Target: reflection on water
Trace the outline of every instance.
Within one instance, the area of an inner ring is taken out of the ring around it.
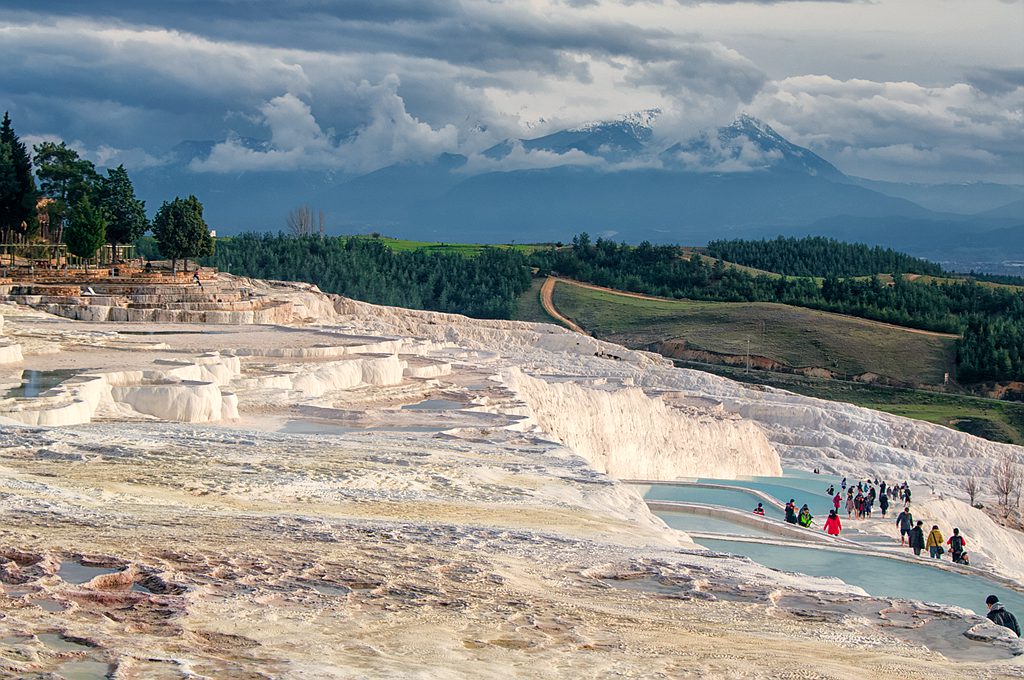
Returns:
[[[100,575],[116,573],[120,569],[104,567],[95,567],[83,565],[81,563],[70,561],[64,561],[61,565],[57,573],[59,577],[67,583],[76,584],[80,584],[85,583]]]
[[[65,380],[81,372],[81,369],[63,369],[44,371],[25,369],[22,373],[20,386],[7,390],[4,396],[20,398],[32,398],[37,397],[44,392],[55,387]]]

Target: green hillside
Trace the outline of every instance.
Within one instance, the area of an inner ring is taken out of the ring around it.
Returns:
[[[748,350],[755,365],[785,369],[824,369],[839,378],[875,374],[891,381],[908,384],[941,384],[945,373],[953,370],[955,337],[922,332],[831,313],[773,303],[742,303],[647,299],[560,282],[555,287],[553,301],[557,310],[600,338],[636,348],[658,347],[664,354],[691,359],[694,352],[706,352],[725,363],[745,363]]]

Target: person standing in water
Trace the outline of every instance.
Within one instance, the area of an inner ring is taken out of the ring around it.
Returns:
[[[879,497],[879,507],[881,511],[882,518],[885,518],[886,514],[889,504],[889,499],[884,487],[884,482]]]
[[[985,600],[989,610],[986,616],[989,620],[996,624],[1007,628],[1014,632],[1018,637],[1022,636],[1021,629],[1016,617],[1011,613],[1006,611],[996,595],[991,595]]]
[[[839,536],[842,529],[841,522],[836,510],[831,510],[825,522],[824,527],[824,531],[830,535],[835,536]]]
[[[855,508],[855,500],[853,494],[853,489],[851,486],[847,494],[846,502],[845,507],[848,514],[848,520],[851,516]]]
[[[839,509],[842,503],[842,498],[840,493],[836,492],[832,500],[834,507],[835,511],[838,515]]]
[[[918,520],[915,526],[910,530],[909,539],[910,546],[916,556],[920,556],[921,552],[925,547],[925,537],[923,527],[923,521]]]
[[[942,546],[945,540],[937,525],[933,525],[933,526],[927,537],[926,545],[929,550],[930,557],[934,559],[940,559],[944,549]]]

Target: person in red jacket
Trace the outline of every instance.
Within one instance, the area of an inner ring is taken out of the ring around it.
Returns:
[[[837,492],[832,500],[835,509],[837,514],[842,502],[841,494]]]
[[[838,536],[842,529],[840,518],[835,510],[829,512],[829,516],[825,522],[824,527],[824,531],[833,536]]]

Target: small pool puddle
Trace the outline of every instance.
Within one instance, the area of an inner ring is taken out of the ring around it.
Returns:
[[[64,611],[66,607],[62,603],[50,598],[39,598],[30,600],[31,603],[42,608],[43,609],[48,612],[59,612]]]
[[[40,641],[46,646],[53,650],[60,651],[80,652],[92,649],[92,647],[88,645],[72,641],[59,634],[49,633],[36,635]]]
[[[34,398],[55,387],[64,381],[80,373],[82,369],[62,369],[47,371],[25,369],[22,373],[20,386],[6,390],[5,396],[16,398]]]
[[[96,567],[84,565],[78,562],[67,561],[62,563],[57,573],[59,577],[67,583],[76,584],[81,584],[89,582],[94,578],[101,575],[117,573],[120,569],[105,567]]]
[[[105,680],[108,676],[110,672],[110,666],[106,663],[91,661],[72,661],[62,664],[57,670],[57,674],[66,680]]]

